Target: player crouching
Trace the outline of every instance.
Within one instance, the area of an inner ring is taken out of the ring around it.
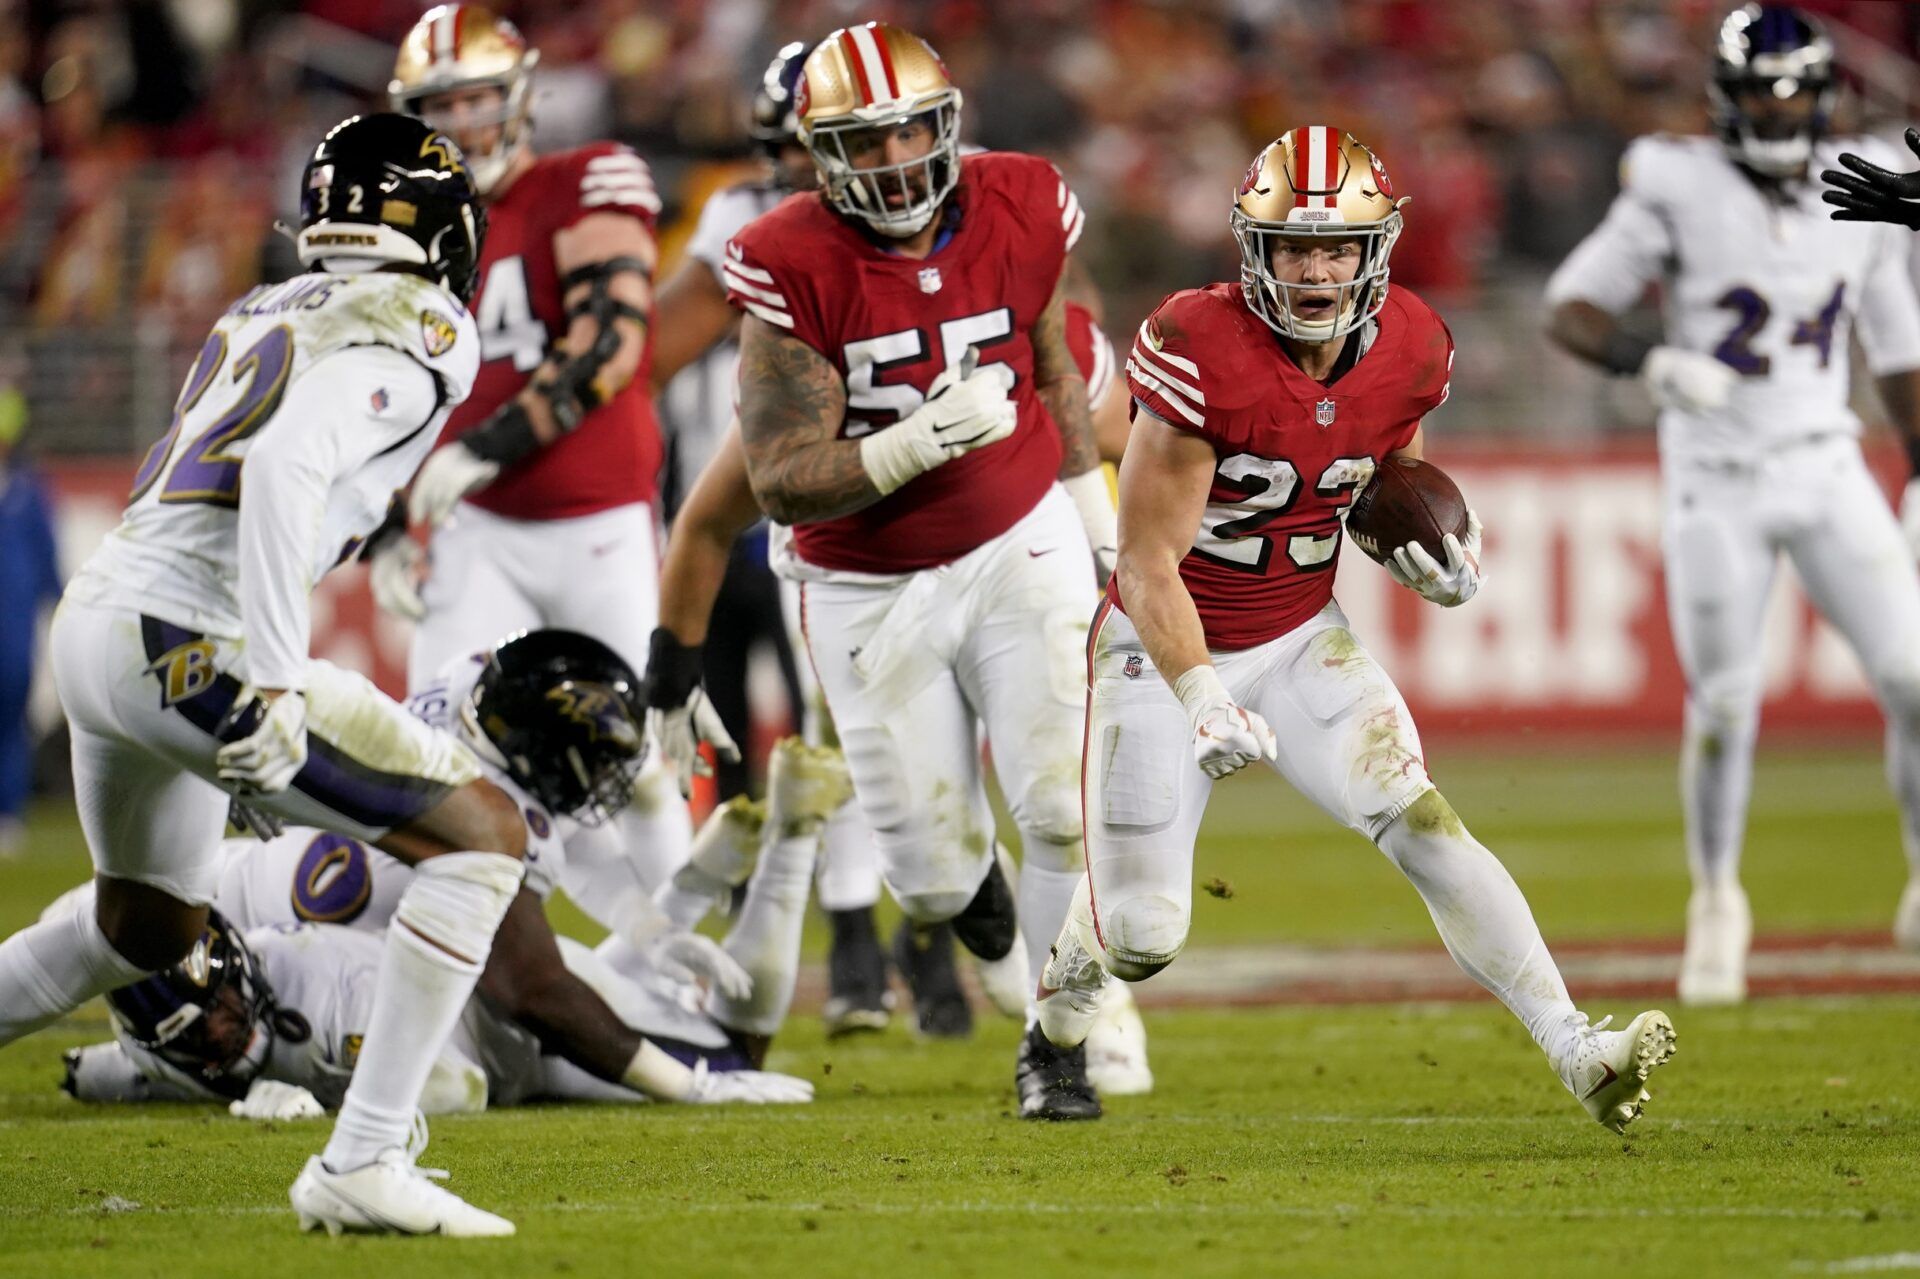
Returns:
[[[1331,591],[1347,508],[1387,459],[1421,455],[1423,416],[1446,399],[1453,350],[1445,324],[1416,296],[1388,285],[1388,257],[1402,227],[1401,205],[1377,156],[1340,130],[1315,126],[1292,131],[1260,152],[1241,183],[1230,221],[1242,255],[1242,281],[1172,294],[1143,325],[1126,368],[1138,412],[1121,471],[1118,568],[1090,638],[1085,800],[1087,872],[1040,984],[1040,1027],[1054,1046],[1084,1039],[1110,974],[1140,982],[1173,962],[1190,928],[1193,844],[1213,783],[1263,759],[1331,816],[1372,839],[1419,891],[1455,961],[1521,1019],[1591,1116],[1617,1132],[1640,1113],[1647,1073],[1672,1056],[1674,1033],[1664,1013],[1648,1011],[1613,1033],[1576,1010],[1518,887],[1493,855],[1473,838],[1427,776],[1416,728],[1394,683],[1351,633]],[[1478,522],[1469,516],[1464,536],[1446,535],[1444,564],[1417,542],[1391,549],[1394,579],[1443,607],[1465,603],[1480,585]],[[1023,1092],[1052,1087],[1041,1061],[1022,1077]]]

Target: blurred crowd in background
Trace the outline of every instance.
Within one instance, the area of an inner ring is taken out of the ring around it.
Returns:
[[[1728,0],[936,0],[855,4],[834,0],[497,0],[542,54],[535,90],[536,145],[551,149],[605,136],[629,142],[651,163],[664,198],[663,245],[670,256],[709,193],[755,169],[745,130],[747,96],[776,48],[850,22],[884,17],[931,38],[966,95],[965,128],[971,142],[1045,154],[1066,172],[1091,216],[1081,253],[1106,294],[1108,331],[1123,337],[1165,292],[1237,273],[1225,216],[1233,187],[1257,147],[1289,126],[1336,123],[1375,147],[1411,204],[1393,278],[1427,294],[1452,322],[1462,351],[1448,418],[1466,428],[1571,435],[1650,419],[1628,389],[1608,388],[1549,354],[1538,333],[1540,282],[1606,209],[1626,142],[1647,131],[1701,132],[1709,37]],[[252,283],[292,272],[292,256],[270,223],[292,209],[302,157],[329,124],[383,101],[395,43],[426,4],[400,0],[0,0],[0,385],[25,395],[36,451],[128,453],[160,432],[179,378],[209,319]],[[1844,126],[1885,128],[1920,116],[1920,5],[1814,0],[1831,23],[1853,86]]]

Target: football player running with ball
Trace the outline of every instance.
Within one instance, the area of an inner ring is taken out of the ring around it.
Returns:
[[[1095,548],[1113,547],[1113,514],[1089,423],[1087,388],[1068,343],[1064,271],[1084,220],[1077,200],[1051,164],[1019,153],[960,154],[960,95],[933,49],[908,31],[873,23],[832,32],[806,59],[796,101],[802,137],[823,177],[821,191],[792,196],[728,244],[723,281],[741,310],[740,420],[746,467],[761,508],[794,532],[779,569],[800,582],[804,633],[892,894],[916,923],[952,922],[956,936],[983,961],[983,984],[1004,1012],[1028,1006],[1032,956],[1021,939],[1014,902],[1039,954],[1063,917],[1077,879],[1081,821],[1076,788],[1084,697],[1077,666],[1096,591]],[[1052,1053],[1035,1031],[1022,1046],[1023,1114],[1098,1113],[1079,1052],[1046,1071],[1068,1079],[1058,1088],[1031,1087],[1033,1051]],[[997,853],[977,739],[983,725],[1026,855],[1017,886]]]
[[[1687,685],[1680,780],[1693,885],[1678,993],[1686,1003],[1733,1003],[1744,999],[1751,916],[1738,875],[1763,687],[1761,628],[1781,553],[1791,558],[1811,600],[1855,649],[1888,721],[1888,773],[1899,801],[1910,882],[1896,912],[1895,939],[1920,949],[1920,575],[1920,493],[1911,483],[1903,500],[1906,536],[1864,462],[1857,440],[1862,424],[1849,407],[1849,331],[1855,327],[1885,406],[1920,473],[1920,314],[1908,268],[1910,235],[1898,226],[1829,221],[1811,174],[1840,155],[1843,140],[1823,137],[1836,92],[1831,43],[1816,21],[1790,9],[1750,5],[1729,14],[1720,28],[1709,92],[1719,139],[1652,136],[1633,142],[1623,161],[1622,190],[1603,221],[1550,280],[1551,335],[1568,350],[1615,373],[1640,375],[1658,401],[1668,610]],[[1617,322],[1655,280],[1664,284],[1665,342],[1656,346]],[[1883,167],[1894,162],[1892,148],[1866,137],[1845,143]]]
[[[1428,777],[1416,729],[1395,684],[1354,637],[1331,593],[1346,508],[1388,458],[1420,456],[1423,416],[1446,399],[1453,344],[1444,323],[1416,296],[1388,285],[1388,260],[1403,221],[1382,163],[1350,135],[1321,125],[1294,130],[1263,149],[1246,173],[1229,217],[1242,257],[1241,281],[1173,294],[1143,323],[1126,367],[1137,415],[1120,474],[1119,565],[1091,635],[1084,791],[1087,871],[1040,983],[1040,1027],[1062,1049],[1082,1041],[1112,976],[1140,982],[1172,963],[1188,938],[1194,841],[1213,783],[1262,760],[1337,820],[1372,839],[1419,891],[1455,961],[1518,1016],[1591,1116],[1617,1131],[1640,1113],[1648,1073],[1672,1055],[1674,1032],[1663,1012],[1644,1012],[1619,1032],[1592,1025],[1574,1006],[1520,891],[1498,860],[1472,837]],[[1417,542],[1391,549],[1395,579],[1442,607],[1466,603],[1480,584],[1478,521],[1469,516],[1465,539],[1447,534],[1444,563]]]
[[[420,121],[392,114],[351,118],[328,133],[305,167],[297,251],[310,274],[249,292],[214,323],[180,393],[171,426],[142,462],[123,521],[71,582],[53,624],[54,671],[71,729],[76,804],[98,876],[95,907],[36,924],[0,944],[0,1045],[44,1025],[93,997],[183,959],[201,935],[220,872],[218,849],[232,797],[275,816],[372,843],[416,868],[394,911],[356,1073],[324,1153],[309,1160],[290,1194],[302,1226],[453,1235],[511,1235],[512,1223],[468,1205],[415,1169],[408,1139],[427,1075],[475,986],[502,918],[521,886],[527,831],[516,806],[457,739],[421,722],[363,678],[309,656],[310,594],[320,577],[358,550],[473,382],[479,345],[468,311],[485,222],[456,145]]]
[[[542,156],[532,149],[532,85],[538,57],[511,23],[475,4],[438,5],[421,16],[400,46],[390,87],[393,110],[420,117],[454,138],[466,153],[488,213],[489,233],[473,310],[483,356],[472,396],[455,411],[411,488],[406,518],[430,528],[424,583],[415,587],[422,554],[396,518],[377,542],[371,576],[382,605],[417,622],[409,657],[409,687],[430,682],[447,662],[519,630],[559,626],[598,638],[643,674],[658,597],[654,501],[662,448],[649,389],[654,225],[660,204],[646,163],[625,146],[605,141]],[[661,769],[643,771],[635,803],[602,833],[575,841],[569,850],[577,871],[602,863],[609,896],[639,884],[650,890],[685,859],[692,832],[686,807]]]

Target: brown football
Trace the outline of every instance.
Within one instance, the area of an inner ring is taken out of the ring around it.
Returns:
[[[1464,540],[1468,526],[1468,508],[1456,484],[1433,463],[1411,458],[1388,458],[1349,508],[1345,527],[1352,543],[1375,561],[1385,560],[1397,548],[1417,540],[1439,563],[1447,562],[1442,537],[1450,532]]]

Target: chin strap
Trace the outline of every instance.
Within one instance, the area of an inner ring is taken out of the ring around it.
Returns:
[[[610,295],[610,285],[616,276],[630,272],[651,283],[652,269],[637,257],[621,256],[590,263],[567,273],[559,282],[564,295],[582,284],[589,285],[588,295],[567,309],[568,325],[584,314],[596,322],[595,336],[584,352],[570,353],[563,338],[551,346],[545,364],[554,370],[551,379],[531,383],[532,390],[546,400],[553,418],[563,434],[575,430],[585,415],[625,388],[631,378],[610,385],[599,376],[618,351],[621,340],[615,321],[628,319],[644,327],[649,321],[647,313]],[[519,461],[540,447],[531,416],[517,399],[502,407],[487,421],[460,439],[478,457],[506,466]]]

